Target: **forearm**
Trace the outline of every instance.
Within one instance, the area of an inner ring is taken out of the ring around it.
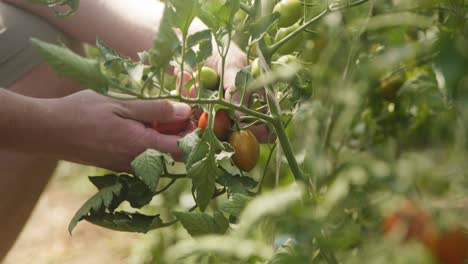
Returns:
[[[137,1],[119,0],[108,1],[102,0],[81,0],[80,7],[74,15],[65,18],[55,16],[53,10],[41,5],[33,4],[26,0],[3,0],[30,11],[42,17],[71,37],[78,40],[90,43],[94,43],[97,35],[114,48],[125,55],[130,56],[135,56],[137,52],[148,49],[152,46],[152,41],[158,28],[159,22],[163,12],[163,4],[154,0],[141,0]]]
[[[20,151],[35,153],[45,153],[44,151],[53,146],[47,146],[52,136],[48,130],[53,118],[53,113],[50,111],[49,106],[52,99],[40,99],[23,96],[1,88],[0,89],[0,149]]]
[[[126,56],[136,57],[137,52],[150,49],[157,34],[164,9],[164,4],[156,0],[114,0],[110,1],[100,0],[81,0],[79,8],[76,13],[71,16],[65,18],[55,16],[53,10],[42,5],[33,4],[26,0],[2,0],[41,16],[54,26],[75,39],[89,43],[94,43],[97,37],[101,38],[110,46]],[[200,30],[206,28],[199,20],[191,25],[190,32],[192,33]]]

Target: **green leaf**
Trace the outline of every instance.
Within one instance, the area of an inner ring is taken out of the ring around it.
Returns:
[[[192,49],[188,49],[186,53],[185,54],[185,59],[184,64],[185,62],[185,68],[188,69],[193,69],[195,66],[197,62],[197,55]]]
[[[255,188],[258,184],[255,180],[248,176],[232,175],[228,172],[224,170],[223,171],[224,173],[217,179],[217,183],[221,185],[226,187],[228,190],[228,194],[231,195],[237,193],[247,194],[249,190]]]
[[[166,7],[162,18],[157,37],[155,39],[153,44],[152,55],[154,54],[155,58],[157,58],[155,61],[155,66],[159,68],[166,68],[176,53],[176,52],[180,50],[180,42],[178,38],[173,29],[171,21],[171,10],[167,7]]]
[[[215,31],[219,29],[219,26],[217,22],[217,18],[208,10],[205,9],[205,6],[204,6],[199,10],[198,15],[198,16],[202,22],[206,25],[211,29]],[[214,5],[218,3],[214,3],[213,5],[210,5],[210,7],[216,6]]]
[[[248,85],[253,79],[251,75],[251,66],[249,66],[242,68],[236,75],[235,82],[235,86],[240,93],[244,92],[248,86]]]
[[[200,137],[201,131],[200,129],[196,129],[196,130],[189,134],[188,134],[178,141],[178,146],[182,151],[184,157],[184,161],[185,161],[189,164],[188,160],[193,151],[201,140]]]
[[[206,139],[206,134],[208,133],[204,133],[203,138],[204,139],[200,139],[190,153],[186,161],[186,166],[189,167],[193,166],[195,163],[207,157],[210,147]]]
[[[116,184],[102,188],[99,192],[94,195],[83,204],[81,208],[76,212],[69,225],[68,229],[70,234],[71,234],[73,230],[77,223],[91,214],[98,213],[103,213],[107,209],[113,211],[123,200],[121,196],[121,192],[123,188],[122,183],[116,183]]]
[[[279,216],[285,213],[286,210],[302,200],[303,189],[301,185],[293,184],[286,188],[274,191],[257,197],[249,203],[242,213],[240,219],[240,226],[239,231],[241,235],[247,235],[250,231],[259,221],[268,217]]]
[[[171,165],[175,162],[173,160],[171,157],[156,150],[149,149],[144,152],[135,158],[135,159],[131,164],[136,176],[141,179],[148,187],[152,192],[156,192],[160,177],[165,173],[166,164]]]
[[[246,195],[239,193],[237,193],[230,197],[230,199],[222,203],[220,207],[220,210],[230,215],[238,217],[242,211],[246,206],[252,199],[252,198]]]
[[[115,212],[113,213],[108,213],[100,215],[92,215],[85,217],[85,221],[86,220],[96,225],[107,228],[113,230],[125,232],[131,232],[146,233],[149,231],[167,226],[167,225],[163,223],[159,215],[153,215],[153,216],[136,213]]]
[[[140,83],[142,79],[144,73],[145,65],[138,63],[125,63],[124,66],[126,71],[127,71],[129,78],[133,81],[137,83]]]
[[[200,43],[199,48],[196,55],[197,55],[196,60],[198,64],[202,63],[203,62],[210,57],[213,53],[212,43],[211,40],[209,41],[205,41]]]
[[[121,193],[121,198],[129,202],[133,208],[140,208],[143,206],[148,204],[153,198],[154,194],[146,185],[143,181],[136,177],[133,177],[129,175],[123,174],[118,175],[114,174],[110,174],[102,176],[92,176],[88,177],[91,182],[100,190],[106,187],[112,186],[118,183],[122,184],[123,190]]]
[[[116,51],[109,47],[99,38],[97,38],[96,41],[96,46],[99,50],[101,54],[104,58],[106,62],[123,59]]]
[[[215,212],[214,217],[210,216],[209,214],[198,212],[172,212],[191,236],[197,236],[216,233],[221,234],[225,233],[229,226],[228,220],[219,212]]]
[[[230,237],[219,235],[209,235],[191,240],[182,240],[170,248],[165,254],[166,263],[179,263],[179,260],[191,256],[196,255],[213,254],[217,256],[225,258],[227,260],[232,260],[232,258],[241,260],[245,260],[253,258],[267,259],[271,257],[273,253],[271,247],[261,242],[234,237]]]
[[[211,42],[212,36],[211,30],[209,29],[205,30],[199,31],[191,35],[187,38],[187,45],[188,47],[192,47],[201,43],[204,42],[208,41]]]
[[[82,57],[65,47],[60,46],[43,42],[37,39],[31,39],[33,45],[52,68],[60,75],[74,79],[83,85],[100,93],[106,93],[108,84],[107,80],[101,71],[99,62],[96,60],[89,59]]]
[[[189,31],[188,30],[199,8],[199,4],[198,1],[175,0],[172,0],[171,3],[175,9],[171,13],[172,23],[182,31],[182,35]]]
[[[188,177],[192,179],[193,188],[195,195],[195,200],[201,211],[205,210],[212,198],[215,192],[215,181],[218,176],[222,173],[218,167],[214,158],[211,154],[207,157],[197,162],[190,167],[187,172]]]
[[[228,160],[233,156],[235,151],[234,150],[232,146],[226,142],[223,142],[221,143],[224,149],[221,150],[221,152],[215,154],[216,160],[219,162],[223,161]]]
[[[108,175],[98,176],[89,176],[88,178],[95,187],[99,190],[100,190],[106,187],[112,186],[118,183],[119,181],[119,175],[113,174],[106,174]]]
[[[136,208],[140,208],[150,203],[154,195],[153,191],[149,189],[147,185],[143,181],[136,177],[132,177],[127,175],[120,175],[120,182],[124,185],[125,189],[125,194],[124,199],[129,202],[132,207]]]

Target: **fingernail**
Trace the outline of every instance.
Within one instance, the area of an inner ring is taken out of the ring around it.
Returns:
[[[173,105],[175,117],[179,119],[184,119],[188,118],[191,114],[191,110],[190,106],[184,103],[180,103],[174,102]]]

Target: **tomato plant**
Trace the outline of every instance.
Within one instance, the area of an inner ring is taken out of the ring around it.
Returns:
[[[229,143],[234,149],[234,154],[232,157],[234,164],[240,169],[244,171],[250,171],[254,168],[258,161],[259,155],[259,144],[256,138],[251,131],[247,130],[241,130],[232,133],[229,139]]]
[[[70,233],[81,220],[114,230],[145,233],[158,228],[151,240],[152,253],[147,258],[162,263],[432,263],[460,263],[459,247],[465,243],[459,232],[438,232],[459,225],[466,229],[468,214],[461,204],[466,204],[467,190],[466,159],[468,155],[468,94],[467,90],[468,68],[467,7],[463,1],[372,1],[368,0],[338,1],[261,0],[203,1],[168,0],[153,47],[139,54],[139,61],[123,57],[99,39],[93,48],[98,56],[83,58],[66,48],[34,40],[34,44],[53,68],[63,75],[74,78],[103,95],[148,100],[168,99],[189,104],[207,112],[191,117],[200,127],[177,141],[184,158],[177,163],[167,154],[151,148],[134,159],[131,174],[112,173],[89,179],[98,190],[77,212],[69,226]],[[189,24],[199,18],[207,27],[196,33],[189,32]],[[269,133],[267,143],[259,145],[255,137],[260,132]],[[167,70],[175,66],[188,75],[177,78]],[[219,71],[215,73],[207,68],[214,60]],[[192,89],[199,80],[207,89]],[[228,100],[223,89],[235,91]],[[227,143],[229,129],[235,130]],[[400,200],[412,200],[401,207]]]

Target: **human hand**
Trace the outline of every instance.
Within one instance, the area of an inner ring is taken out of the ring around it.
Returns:
[[[134,158],[147,149],[155,149],[170,154],[177,160],[181,160],[181,152],[177,145],[177,141],[184,134],[174,135],[164,135],[145,125],[155,121],[163,123],[187,120],[191,114],[191,110],[188,105],[164,100],[120,100],[109,98],[88,90],[59,99],[54,99],[48,111],[55,117],[50,121],[53,130],[49,131],[50,145],[51,150],[61,159],[92,165],[116,171],[131,171],[130,163]],[[187,127],[187,132],[194,129]]]

